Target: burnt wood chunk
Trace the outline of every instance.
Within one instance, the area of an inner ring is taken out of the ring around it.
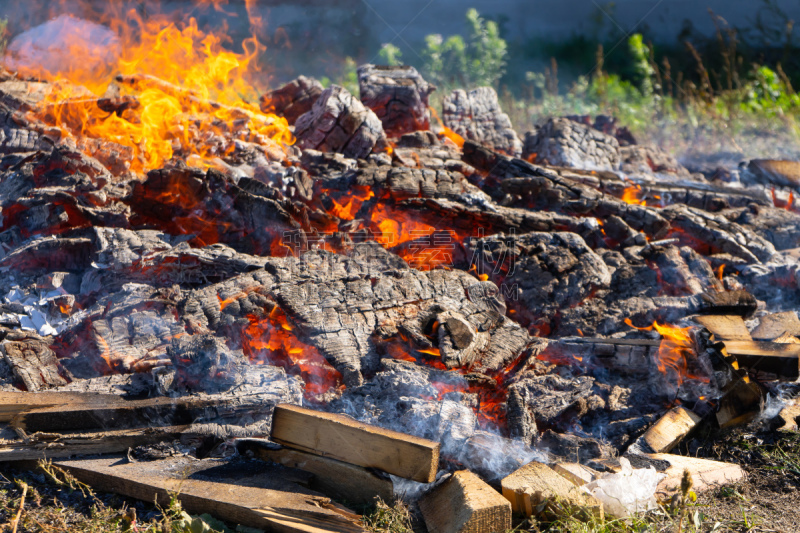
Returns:
[[[748,423],[760,413],[764,397],[759,385],[745,378],[738,380],[730,386],[718,401],[718,407],[715,416],[719,428],[725,428]]]
[[[800,188],[800,161],[755,159],[749,162],[741,174],[742,181],[746,183],[754,183],[798,189]]]
[[[273,113],[285,117],[289,124],[294,124],[300,116],[311,110],[314,103],[322,93],[324,88],[318,80],[304,76],[300,76],[294,80],[277,89],[263,95],[260,100],[260,109],[266,113]]]
[[[800,336],[800,321],[795,311],[790,311],[786,312],[776,313],[761,317],[758,325],[751,334],[753,339],[761,341],[776,341],[777,339]],[[747,339],[730,339],[733,340],[749,340]]]
[[[502,484],[503,496],[511,502],[513,511],[529,517],[542,515],[546,518],[572,516],[588,519],[594,516],[602,519],[604,515],[602,503],[592,496],[582,491],[547,465],[537,462],[531,462],[503,479]]]
[[[650,174],[654,173],[667,174],[672,174],[684,177],[689,177],[689,171],[672,156],[657,146],[649,145],[631,145],[620,147],[621,162],[620,170],[628,174]]]
[[[348,501],[360,504],[372,504],[377,496],[387,503],[393,499],[393,483],[389,476],[376,470],[372,470],[326,457],[287,448],[259,439],[239,439],[236,445],[240,454],[246,455],[250,454],[259,459],[312,473],[314,477],[311,483],[311,488],[339,500]]]
[[[764,341],[724,341],[725,347],[729,354],[735,356],[739,366],[754,372],[763,372],[775,375],[782,379],[793,381],[800,377],[800,344],[783,344]]]
[[[511,505],[504,497],[470,471],[464,470],[456,472],[447,480],[422,497],[419,504],[429,533],[494,533],[508,531],[511,527]]]
[[[693,431],[701,421],[701,417],[688,409],[679,406],[670,410],[643,434],[637,442],[648,453],[654,452],[656,453],[669,452]]]
[[[8,422],[21,412],[33,409],[54,407],[59,408],[75,407],[81,405],[87,405],[102,406],[120,399],[116,394],[92,394],[69,392],[37,392],[36,394],[20,392],[0,392],[0,422]]]
[[[21,381],[27,391],[34,392],[67,384],[67,380],[61,374],[66,372],[60,367],[55,354],[44,340],[35,335],[30,337],[22,332],[15,332],[8,335],[5,340],[0,346],[0,350],[17,378]]]
[[[743,317],[736,315],[701,315],[692,319],[706,328],[713,334],[716,340],[727,341],[752,341],[751,335],[744,322]]]
[[[443,102],[443,124],[465,139],[471,140],[499,151],[514,156],[519,156],[522,151],[522,144],[510,121],[509,116],[501,111],[496,91],[489,87],[479,87],[468,92],[458,89],[446,96]]]
[[[522,155],[529,160],[534,155],[536,163],[562,167],[569,167],[588,170],[616,170],[620,163],[620,149],[618,141],[613,137],[598,131],[590,127],[565,118],[552,118],[535,132],[535,136],[526,139],[526,152]]]
[[[376,468],[391,474],[425,483],[433,482],[438,468],[440,443],[360,423],[347,416],[315,411],[291,405],[284,404],[277,407],[273,416],[271,440],[292,448],[368,468]]]
[[[388,146],[381,122],[372,110],[366,107],[343,87],[333,85],[321,93],[311,109],[298,118],[295,127],[295,132],[300,148],[340,153],[349,158],[366,158],[374,149],[379,151]]]
[[[386,134],[391,137],[396,137],[419,130],[428,130],[430,126],[430,113],[428,107],[428,96],[437,88],[425,81],[416,69],[410,66],[383,66],[366,64],[358,67],[358,75],[361,101],[376,114],[381,121]]]
[[[352,511],[332,502],[327,498],[286,479],[285,468],[266,465],[258,467],[251,462],[236,464],[218,460],[199,460],[183,457],[126,464],[124,456],[111,455],[96,459],[63,460],[53,463],[71,474],[76,478],[97,490],[111,492],[149,502],[157,501],[162,505],[168,505],[171,498],[176,497],[186,511],[195,514],[209,513],[220,519],[246,526],[284,533],[321,533],[326,531],[344,533],[365,533],[366,530]]]
[[[744,290],[730,291],[708,292],[699,295],[698,312],[702,314],[717,315],[735,315],[747,318],[753,315],[756,311],[758,306],[757,301],[753,295]]]

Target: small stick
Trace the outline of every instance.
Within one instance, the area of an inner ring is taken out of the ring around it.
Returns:
[[[18,523],[21,517],[24,506],[26,496],[28,489],[28,485],[25,483],[23,483],[23,490],[20,503],[19,509],[13,522],[12,533],[17,533]]]

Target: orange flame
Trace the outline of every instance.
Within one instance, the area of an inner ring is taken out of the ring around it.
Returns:
[[[460,148],[463,148],[465,142],[464,138],[449,128],[445,126],[440,118],[434,108],[430,107],[429,106],[429,110],[434,119],[437,121],[441,129],[441,134],[450,140]]]
[[[160,167],[177,153],[185,158],[196,156],[203,160],[223,156],[235,148],[228,139],[233,137],[275,149],[294,142],[285,118],[265,113],[244,99],[255,101],[258,93],[249,81],[257,69],[254,59],[263,48],[254,37],[244,41],[242,54],[223,48],[224,37],[208,34],[199,29],[195,18],[176,24],[159,15],[147,21],[132,11],[110,15],[107,22],[119,39],[119,53],[103,68],[66,65],[64,71],[48,72],[43,68],[29,67],[25,74],[55,81],[49,94],[35,111],[39,118],[61,129],[65,135],[77,138],[86,137],[110,141],[133,149],[134,157],[129,163],[132,170],[139,171]],[[132,97],[136,104],[123,110],[109,113],[98,106],[98,98],[106,92],[116,74],[123,97]],[[70,37],[70,54],[87,57],[97,56],[97,44],[86,42],[77,34]]]
[[[647,206],[646,201],[638,199],[641,193],[641,186],[637,184],[630,187],[626,187],[623,192],[621,199],[623,202],[634,205],[638,205]]]
[[[659,349],[658,358],[656,362],[659,370],[663,374],[674,374],[679,385],[688,379],[704,382],[709,382],[709,377],[695,373],[690,364],[697,359],[693,340],[690,334],[691,327],[681,328],[669,325],[664,325],[654,322],[651,326],[640,328],[633,325],[630,319],[626,318],[624,322],[629,326],[639,330],[649,331],[655,330],[661,335],[662,339]]]

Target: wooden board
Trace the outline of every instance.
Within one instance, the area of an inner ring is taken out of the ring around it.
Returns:
[[[703,326],[711,332],[717,340],[744,341],[752,341],[751,335],[745,324],[744,320],[741,316],[733,315],[700,315],[693,318],[693,320]]]
[[[47,406],[19,412],[10,420],[12,426],[29,432],[61,432],[100,429],[114,430],[119,429],[190,424],[198,418],[209,415],[209,411],[216,410],[218,414],[230,413],[234,411],[269,414],[274,404],[263,399],[258,395],[249,395],[238,397],[226,394],[175,398],[160,397],[137,400],[124,400],[117,398],[103,402],[92,402],[69,405]]]
[[[429,533],[503,533],[511,529],[511,503],[471,471],[462,470],[455,473],[447,480],[420,499],[419,505]]]
[[[377,471],[371,471],[361,467],[333,459],[278,446],[262,439],[239,439],[236,444],[238,452],[244,455],[250,452],[258,459],[269,461],[292,468],[300,469],[313,474],[312,488],[338,500],[362,504],[372,504],[377,496],[387,503],[393,500],[393,483],[389,476]]]
[[[723,485],[737,482],[745,477],[745,473],[739,465],[706,459],[659,453],[646,455],[654,459],[667,461],[671,464],[664,472],[667,477],[659,483],[657,492],[670,496],[679,490],[684,469],[688,469],[691,474],[693,482],[693,491],[702,492]]]
[[[731,355],[735,356],[740,367],[753,371],[771,373],[781,378],[793,381],[800,377],[800,344],[783,344],[760,341],[723,341],[727,352]]]
[[[346,508],[331,502],[328,498],[284,479],[286,469],[282,467],[270,467],[261,462],[263,468],[251,461],[238,464],[217,460],[198,460],[184,456],[157,461],[130,463],[122,456],[106,456],[99,458],[53,462],[96,490],[111,492],[149,502],[156,500],[164,506],[168,503],[171,492],[176,494],[182,506],[187,512],[195,514],[209,513],[220,519],[247,526],[283,533],[307,532],[312,533],[330,532],[361,533],[367,532],[356,516]]]
[[[31,435],[28,441],[10,442],[0,443],[0,462],[36,460],[51,458],[62,458],[80,455],[123,452],[133,447],[174,440],[189,430],[189,426],[169,427],[80,433],[76,434],[37,434]]]
[[[587,518],[591,515],[603,518],[603,505],[596,498],[582,491],[547,465],[532,461],[505,478],[501,481],[503,496],[511,502],[513,511],[530,516],[541,514],[537,509],[542,509],[541,513],[547,516],[556,516],[575,515]]]
[[[0,392],[0,422],[10,422],[12,418],[20,412],[36,408],[77,406],[87,404],[100,405],[121,400],[118,396],[101,394],[89,394],[65,392]]]
[[[701,421],[701,417],[680,405],[670,410],[663,416],[644,433],[640,439],[644,442],[651,451],[658,453],[666,452],[670,451],[682,441]]]
[[[577,486],[582,486],[595,480],[600,476],[599,472],[587,466],[577,463],[556,463],[552,468],[558,473]]]
[[[316,411],[282,403],[274,409],[271,440],[292,448],[368,468],[375,468],[402,477],[425,483],[434,481],[438,465],[440,446],[437,442],[361,423],[347,416]]]

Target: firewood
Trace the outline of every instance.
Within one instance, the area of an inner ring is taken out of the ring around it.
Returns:
[[[602,519],[604,515],[602,503],[592,496],[582,491],[547,465],[532,461],[502,480],[502,488],[503,496],[511,502],[513,511],[529,516],[543,515],[547,517],[558,516],[577,516],[588,519],[592,514]]]
[[[259,393],[241,397],[234,393],[217,395],[207,395],[196,397],[166,398],[152,398],[140,400],[122,400],[99,403],[90,402],[85,404],[35,408],[17,413],[11,420],[11,426],[30,432],[46,432],[71,431],[94,429],[118,429],[189,424],[200,419],[214,418],[247,414],[251,419],[253,415],[269,416],[275,404],[272,398],[263,398]]]
[[[376,114],[383,124],[383,128],[387,135],[395,137],[418,130],[428,130],[430,126],[430,114],[428,106],[428,97],[436,88],[426,82],[413,66],[385,66],[366,64],[358,67],[358,75],[361,101]]]
[[[301,148],[343,153],[346,157],[365,158],[376,148],[380,151],[386,144],[386,138],[380,121],[373,111],[369,109],[342,87],[333,85],[321,93],[311,109],[298,118],[295,127],[295,134]]]
[[[699,306],[697,312],[702,314],[721,315],[735,315],[747,318],[753,315],[757,309],[758,304],[754,296],[745,290],[729,291],[707,292],[699,295]]]
[[[252,453],[256,458],[309,472],[315,475],[310,488],[342,501],[348,501],[361,504],[372,504],[377,496],[387,503],[393,500],[393,484],[390,477],[385,474],[326,457],[298,451],[276,445],[264,440],[254,439],[239,439],[236,445],[240,454]]]
[[[718,401],[718,407],[715,416],[718,428],[725,428],[747,423],[752,420],[760,413],[763,399],[764,399],[760,386],[745,377],[734,382]]]
[[[402,477],[425,483],[433,482],[437,471],[440,445],[436,442],[360,423],[347,416],[310,410],[291,405],[283,404],[276,407],[273,417],[271,440],[292,448],[368,468],[375,468]]]
[[[119,396],[110,394],[86,394],[66,392],[40,392],[36,393],[12,392],[0,392],[0,423],[9,422],[19,413],[33,409],[54,407],[59,408],[75,407],[88,404],[96,406],[106,405],[110,402],[119,401]]]
[[[693,412],[681,406],[678,406],[670,410],[653,425],[638,439],[634,445],[639,447],[648,453],[656,453],[669,452],[691,433],[700,423],[702,418]]]
[[[620,165],[620,149],[618,141],[614,137],[605,134],[590,127],[564,118],[550,118],[547,123],[538,129],[535,136],[526,142],[526,152],[523,157],[528,158],[535,153],[537,163],[541,162],[555,166],[572,167],[589,170],[614,170]]]
[[[311,110],[314,103],[324,89],[321,83],[315,79],[304,76],[300,76],[294,80],[262,96],[259,103],[261,110],[267,113],[274,113],[286,118],[289,124],[294,124],[301,115]]]
[[[0,351],[18,379],[22,382],[27,390],[33,392],[67,384],[67,380],[61,374],[70,375],[60,367],[55,354],[49,347],[47,343],[37,335],[27,335],[21,332],[15,332],[6,337],[5,341],[0,346]]]
[[[419,505],[429,533],[500,533],[511,529],[511,505],[504,497],[470,471],[463,470],[456,472],[447,480],[422,497]]]
[[[62,458],[80,455],[102,454],[123,452],[134,447],[169,441],[179,438],[190,431],[190,426],[170,426],[166,427],[104,431],[87,431],[79,433],[36,433],[27,436],[27,440],[0,443],[0,462],[11,461],[22,461],[52,458]]]
[[[749,330],[748,330],[741,316],[731,315],[704,315],[698,316],[693,319],[711,332],[717,340],[730,341],[752,341]]]
[[[281,533],[322,533],[327,531],[345,533],[362,533],[366,531],[356,515],[347,508],[331,502],[328,498],[285,480],[285,467],[270,468],[266,465],[259,467],[250,463],[230,464],[217,460],[199,460],[183,457],[148,462],[126,463],[124,457],[111,455],[96,459],[56,461],[54,465],[67,471],[77,479],[97,490],[111,492],[149,502],[157,501],[162,505],[167,505],[171,497],[176,497],[187,512],[197,514],[208,513],[230,522]]]
[[[787,311],[789,312],[775,313],[761,317],[758,325],[751,334],[753,339],[761,341],[774,341],[786,335],[795,336],[800,336],[800,321],[795,311]],[[730,339],[733,340],[741,340],[739,339]]]
[[[597,471],[588,466],[577,463],[556,463],[552,468],[558,473],[577,486],[582,486],[595,480],[600,476],[600,472]]]
[[[668,497],[680,490],[681,480],[685,469],[689,471],[693,481],[692,490],[699,493],[724,485],[735,483],[745,478],[745,473],[740,465],[700,458],[683,456],[664,453],[655,454],[647,454],[647,457],[657,460],[668,461],[670,465],[664,472],[667,477],[659,483],[657,493]]]
[[[725,348],[728,353],[736,357],[740,367],[745,368],[751,371],[766,372],[777,375],[782,379],[793,381],[800,377],[800,344],[782,344],[770,342],[748,341],[724,341]]]
[[[742,174],[742,181],[749,183],[757,183],[769,185],[777,185],[783,187],[790,187],[796,189],[800,187],[800,164],[796,161],[780,160],[752,159],[748,164],[745,170]]]
[[[489,87],[479,87],[468,92],[460,89],[454,91],[443,99],[443,124],[462,137],[482,144],[513,156],[519,156],[522,151],[522,144],[517,134],[514,130],[508,115],[502,112],[496,91]]]

